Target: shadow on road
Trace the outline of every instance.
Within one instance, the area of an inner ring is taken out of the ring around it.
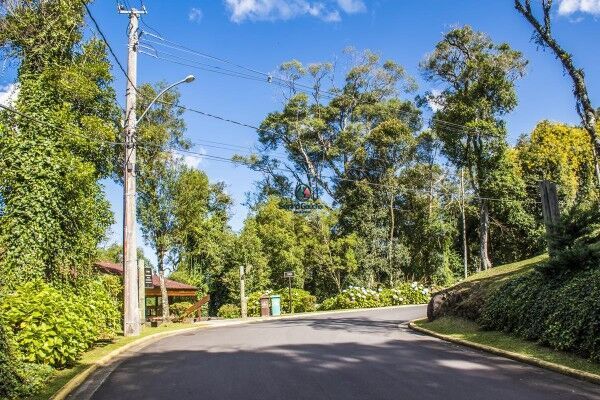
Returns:
[[[431,339],[414,336],[414,340],[389,340],[376,345],[356,343],[311,343],[269,346],[269,338],[265,335],[263,346],[255,349],[239,350],[226,347],[227,337],[223,334],[223,342],[212,348],[202,348],[194,341],[188,350],[181,350],[184,341],[191,338],[173,338],[156,349],[150,348],[143,353],[126,360],[95,393],[94,399],[259,399],[263,400],[316,399],[420,399],[482,399],[491,400],[520,399],[537,400],[600,398],[600,391],[597,386],[497,357],[491,357]],[[341,318],[325,319],[303,320],[318,329],[358,329],[367,324],[372,332],[374,322],[367,318]],[[401,322],[376,321],[379,329],[390,330],[389,325]],[[276,325],[291,326],[302,321],[284,320],[272,323]]]

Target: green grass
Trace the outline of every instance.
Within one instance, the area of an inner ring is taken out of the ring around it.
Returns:
[[[529,271],[535,266],[547,260],[549,255],[543,254],[532,258],[509,264],[507,264],[492,268],[472,275],[460,282],[474,282],[486,280],[495,280],[502,281],[509,277]]]
[[[432,322],[428,322],[424,320],[416,322],[416,325],[440,334],[446,335],[454,338],[461,339],[507,351],[517,353],[529,357],[561,365],[581,371],[600,375],[600,364],[588,360],[569,353],[553,350],[533,342],[524,340],[509,334],[495,331],[483,331],[475,322],[455,317],[443,317]]]
[[[139,339],[158,333],[174,331],[197,326],[197,324],[186,324],[176,323],[174,324],[166,324],[156,328],[145,327],[140,336],[134,337],[125,337],[121,336],[110,342],[99,344],[83,354],[78,364],[71,368],[54,371],[41,391],[28,399],[32,400],[46,400],[52,397],[56,393],[70,380],[75,376],[83,371],[111,352]]]

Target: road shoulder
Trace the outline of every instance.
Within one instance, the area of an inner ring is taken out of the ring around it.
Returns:
[[[600,385],[600,375],[595,373],[573,368],[544,360],[530,355],[515,352],[487,344],[480,343],[462,338],[455,335],[441,333],[426,327],[426,318],[422,319],[414,320],[408,323],[409,328],[417,332],[432,336],[442,340],[461,345],[528,364],[563,374],[572,377]]]

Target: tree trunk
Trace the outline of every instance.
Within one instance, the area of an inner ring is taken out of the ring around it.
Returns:
[[[593,152],[596,177],[598,186],[600,187],[600,167],[598,164],[598,157],[600,154],[600,138],[598,138],[596,130],[596,124],[595,111],[589,98],[583,70],[576,67],[570,54],[563,48],[560,45],[552,35],[551,24],[551,18],[552,0],[542,0],[543,19],[539,19],[534,16],[531,5],[531,0],[525,0],[525,4],[520,0],[515,0],[515,7],[534,28],[536,37],[538,44],[551,49],[573,82],[573,93],[576,100],[576,109],[582,121],[583,126],[590,136],[594,150]]]
[[[466,228],[465,203],[464,175],[464,168],[461,168],[460,188],[461,194],[460,205],[462,221],[463,250],[464,277],[467,278],[468,276],[468,248]]]
[[[167,320],[169,317],[169,304],[167,291],[165,283],[164,272],[164,250],[160,249],[158,253],[158,261],[159,277],[161,294],[162,302],[162,316],[163,320]]]
[[[394,217],[395,219],[393,204],[394,206],[394,196],[391,192],[389,208],[390,214],[390,228],[389,239],[388,258],[390,274],[390,284],[392,284],[392,277],[391,279],[393,268],[393,243],[395,224]]]
[[[483,200],[481,200],[480,207],[480,227],[479,231],[480,239],[480,249],[481,269],[486,270],[492,267],[491,262],[489,258],[488,243],[489,239],[489,211],[487,203]]]

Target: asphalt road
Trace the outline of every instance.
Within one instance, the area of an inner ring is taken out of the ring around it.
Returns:
[[[140,350],[97,375],[87,387],[87,393],[76,394],[77,399],[90,396],[94,400],[135,399],[249,399],[272,400],[313,399],[392,399],[396,400],[459,399],[524,399],[531,400],[600,399],[600,387],[552,372],[458,346],[410,331],[406,326],[406,321],[422,316],[425,312],[424,306],[315,316],[201,330],[163,339]]]

